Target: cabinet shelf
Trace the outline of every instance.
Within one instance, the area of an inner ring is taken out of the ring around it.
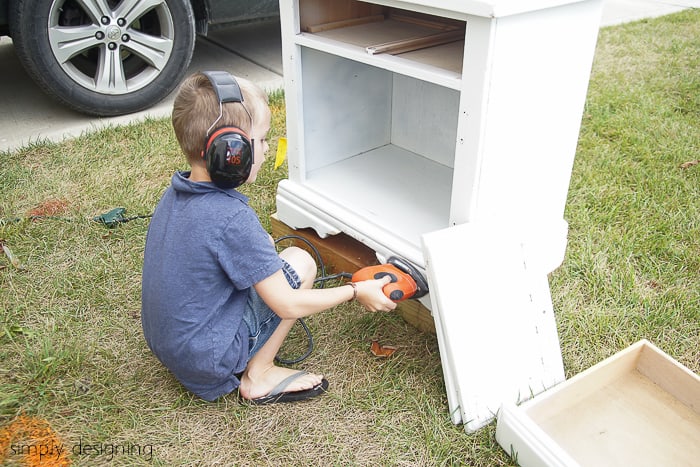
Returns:
[[[465,38],[465,22],[456,21],[424,15],[417,16],[393,8],[372,11],[378,13],[371,16],[346,18],[323,24],[306,24],[303,19],[301,28],[294,41],[299,45],[352,59],[364,63],[454,89],[460,90]]]
[[[456,90],[460,90],[462,86],[461,63],[461,54],[458,65],[453,56],[463,53],[464,42],[447,44],[430,48],[398,55],[383,54],[371,55],[367,53],[364,46],[359,46],[312,34],[302,33],[295,39],[298,45],[339,56],[418,79]]]
[[[379,226],[414,245],[416,249],[420,249],[420,237],[423,233],[448,227],[453,170],[445,166],[394,145],[389,144],[376,149],[312,171],[308,173],[305,185],[336,204],[339,210],[345,210],[373,225]]]

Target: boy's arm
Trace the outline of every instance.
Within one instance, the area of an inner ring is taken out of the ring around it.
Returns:
[[[354,288],[349,284],[338,287],[319,289],[293,289],[287,281],[281,269],[267,278],[254,285],[256,291],[269,307],[279,316],[284,319],[300,318],[311,315],[352,299],[354,295]],[[390,277],[386,276],[381,279],[357,282],[357,300],[370,311],[392,311],[397,305],[383,294],[382,288],[391,281]]]

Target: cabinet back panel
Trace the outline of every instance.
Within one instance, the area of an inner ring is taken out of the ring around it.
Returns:
[[[384,13],[386,8],[381,6],[360,2],[353,0],[299,0],[300,18],[300,24],[302,31],[306,30],[311,26],[345,20],[366,17]]]
[[[392,129],[391,139],[393,144],[423,156],[447,167],[454,168],[454,158],[457,135],[457,118],[459,111],[459,92],[412,78],[396,74],[394,78],[393,90]]]

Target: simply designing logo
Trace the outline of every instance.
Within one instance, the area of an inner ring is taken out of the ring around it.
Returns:
[[[27,416],[23,414],[17,417],[7,426],[0,429],[0,463],[3,463],[11,457],[19,458],[22,463],[28,467],[64,467],[72,465],[69,455],[63,443],[46,420]]]
[[[105,461],[110,462],[118,456],[138,456],[149,463],[153,458],[155,447],[151,444],[141,444],[129,442],[112,443],[108,442],[90,442],[82,437],[76,442],[69,444],[64,443],[46,420],[27,416],[23,414],[17,417],[8,425],[0,429],[0,465],[10,462],[12,466],[18,464],[30,467],[64,467],[72,465],[72,459],[83,458],[100,458]]]

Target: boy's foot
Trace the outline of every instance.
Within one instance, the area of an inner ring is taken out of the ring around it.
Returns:
[[[239,391],[240,395],[245,399],[255,404],[266,404],[278,402],[289,402],[303,400],[318,396],[326,391],[328,387],[328,381],[324,379],[322,375],[313,374],[305,371],[298,371],[272,365],[261,373],[256,373],[257,378],[252,378],[248,371],[243,374]]]
[[[296,379],[305,376],[306,372],[300,372],[291,376],[284,380],[267,395],[262,397],[249,400],[249,402],[259,405],[283,402],[295,402],[309,399],[323,394],[328,389],[328,382],[325,378],[317,385],[310,389],[295,391],[283,391]]]

